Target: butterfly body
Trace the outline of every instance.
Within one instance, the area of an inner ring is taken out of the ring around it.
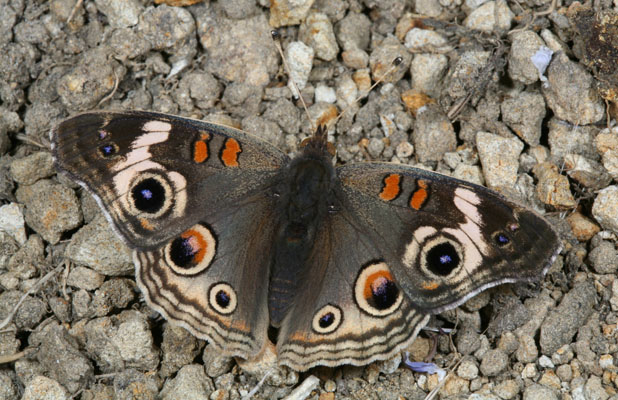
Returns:
[[[133,249],[137,282],[149,304],[165,317],[223,349],[228,354],[248,359],[256,356],[268,341],[268,327],[277,327],[276,349],[279,362],[301,371],[316,365],[364,364],[391,356],[413,340],[431,314],[455,307],[486,288],[505,282],[537,280],[543,275],[561,248],[557,236],[545,219],[483,187],[405,165],[374,162],[333,166],[333,151],[322,128],[304,142],[298,155],[292,158],[265,142],[235,129],[174,116],[140,111],[85,113],[66,120],[50,132],[57,167],[92,193],[119,236]]]

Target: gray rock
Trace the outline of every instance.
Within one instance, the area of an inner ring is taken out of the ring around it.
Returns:
[[[444,36],[438,32],[430,30],[418,28],[413,28],[407,32],[404,41],[404,45],[410,52],[417,53],[433,53],[431,52],[440,53],[446,52],[452,49],[452,47]]]
[[[610,396],[604,387],[604,385],[600,377],[596,376],[591,376],[586,382],[584,388],[584,394],[587,400],[607,400]]]
[[[555,54],[547,70],[548,85],[543,86],[542,91],[548,106],[551,108],[557,118],[567,121],[575,125],[587,125],[601,120],[605,115],[604,103],[596,91],[593,84],[594,79],[581,65],[570,60],[563,52]]]
[[[552,156],[560,162],[568,154],[578,154],[594,160],[598,159],[599,157],[594,145],[594,139],[598,132],[598,128],[591,126],[582,126],[572,125],[566,122],[559,120],[554,117],[548,122],[549,133],[548,140]]]
[[[282,0],[271,3],[270,11],[270,26],[277,28],[283,26],[296,25],[305,20],[314,0]]]
[[[479,369],[476,363],[472,359],[464,358],[458,367],[456,371],[458,376],[464,379],[470,380],[478,378]]]
[[[143,12],[143,6],[136,0],[95,0],[95,3],[99,11],[103,14],[107,16],[107,19],[110,25],[116,27],[130,27],[135,25],[138,23],[140,14]]]
[[[397,82],[403,78],[410,66],[412,56],[406,48],[400,43],[398,39],[392,36],[387,36],[370,54],[369,63],[373,80],[383,79],[383,82]],[[401,57],[401,63],[393,69],[393,62],[397,57]]]
[[[593,268],[597,273],[604,274],[614,274],[618,269],[618,251],[615,247],[614,244],[608,241],[602,241],[598,246],[591,250],[588,256]]]
[[[133,269],[133,264],[130,251],[127,247],[113,232],[106,219],[100,215],[73,235],[71,242],[67,247],[65,251],[65,256],[78,265],[85,265],[102,274],[115,276],[129,274]]]
[[[184,399],[185,400],[200,400],[209,398],[210,394],[215,390],[212,380],[205,375],[203,366],[195,364],[191,364],[181,368],[173,379],[167,381],[163,387],[159,395],[162,400]]]
[[[29,338],[30,345],[40,347],[36,353],[36,357],[40,364],[44,369],[46,374],[64,386],[69,392],[74,393],[83,388],[94,378],[94,369],[89,359],[78,350],[79,346],[75,338],[71,336],[61,324],[52,322],[46,326],[43,330],[33,335]]]
[[[511,187],[515,185],[517,178],[517,173],[519,165],[519,156],[524,146],[522,142],[515,138],[506,138],[487,132],[478,132],[476,136],[476,142],[480,160],[483,167],[483,172],[488,188]]]
[[[505,0],[497,0],[495,1],[490,1],[473,10],[464,21],[463,23],[465,27],[474,30],[485,32],[504,31],[510,28],[514,15],[508,6]]]
[[[303,22],[299,29],[299,39],[314,50],[315,56],[323,60],[330,61],[336,58],[339,51],[339,48],[335,36],[332,25],[327,15],[320,12],[311,12]]]
[[[592,207],[592,214],[604,229],[608,229],[618,233],[618,185],[613,185],[599,191]]]
[[[166,323],[163,332],[163,340],[161,344],[162,359],[161,364],[160,375],[165,378],[171,376],[182,367],[191,363],[199,353],[204,345],[204,341],[197,339],[185,329],[181,327]]]
[[[0,230],[0,270],[4,270],[8,268],[9,261],[18,250],[19,246],[18,242],[10,235],[3,230]]]
[[[70,109],[81,110],[94,108],[101,99],[107,95],[114,89],[114,85],[122,80],[126,72],[125,67],[110,56],[112,52],[110,47],[104,46],[99,46],[82,54],[76,66],[57,81],[57,92],[63,105]]]
[[[76,266],[71,268],[67,279],[67,284],[81,289],[90,290],[94,290],[100,287],[103,283],[105,279],[105,276],[89,268],[81,266]]]
[[[24,390],[24,395],[20,398],[23,400],[67,400],[70,398],[65,388],[64,388],[55,380],[42,376],[37,376],[31,380]]]
[[[515,356],[517,360],[523,363],[531,363],[536,361],[538,356],[538,350],[534,338],[526,335],[523,335],[518,338],[519,345],[515,353]]]
[[[545,45],[544,41],[534,32],[530,30],[527,30],[514,33],[511,37],[512,43],[508,59],[508,71],[511,78],[526,84],[531,84],[539,80],[539,71],[532,61],[532,57],[538,52],[541,47]]]
[[[440,108],[433,105],[427,105],[423,111],[418,113],[414,126],[414,130],[412,135],[414,148],[419,162],[423,163],[431,161],[440,161],[445,153],[454,151],[457,143],[456,136],[452,125]]]
[[[55,173],[52,157],[49,152],[37,152],[22,158],[16,158],[11,164],[10,171],[13,178],[18,184],[30,185],[41,179],[51,176]]]
[[[270,143],[276,147],[282,147],[284,136],[280,127],[274,122],[266,119],[260,116],[248,116],[242,120],[241,124],[242,130],[252,134]]]
[[[109,40],[108,43],[116,58],[121,60],[134,59],[146,55],[151,49],[151,44],[142,36],[133,29],[129,28],[118,28],[113,31]]]
[[[10,375],[9,371],[2,370],[0,373],[0,400],[15,400],[19,399],[18,393],[18,389]]]
[[[27,296],[23,303],[21,304],[12,320],[16,327],[20,329],[32,329],[42,320],[46,313],[46,304],[38,298],[30,296]],[[22,296],[22,292],[14,290],[6,291],[0,294],[0,321],[7,317],[17,304]]]
[[[27,242],[9,259],[8,266],[9,273],[12,273],[16,277],[23,280],[33,278],[39,274],[39,271],[47,268],[48,264],[44,258],[44,246],[43,241],[38,235],[34,234],[29,237]]]
[[[261,103],[261,99],[263,95],[263,91],[261,87],[249,85],[244,83],[236,83],[232,82],[226,86],[222,98],[222,102],[227,112],[243,117],[252,116],[259,114],[259,108]]]
[[[525,142],[531,146],[535,146],[539,144],[541,133],[542,123],[546,113],[545,103],[542,96],[538,93],[534,92],[521,92],[515,96],[504,100],[501,105],[502,120]]]
[[[480,370],[483,375],[488,377],[495,376],[499,375],[507,366],[508,361],[508,357],[506,353],[499,349],[491,349],[484,354],[482,358],[480,366]]]
[[[197,31],[200,42],[209,55],[206,65],[206,70],[218,77],[231,82],[242,82],[250,85],[264,87],[270,80],[270,75],[276,73],[278,57],[275,47],[271,44],[270,28],[263,14],[245,19],[242,24],[235,20],[229,20],[216,15],[211,9],[209,12],[205,12],[197,22]],[[271,19],[274,11],[271,7]]]
[[[513,331],[529,320],[529,313],[526,307],[517,299],[512,299],[500,309],[488,326],[487,333],[491,336],[500,336],[507,331]]]
[[[222,354],[219,349],[215,348],[215,346],[206,346],[203,353],[202,357],[207,375],[213,378],[216,378],[230,371],[233,365],[234,365],[234,361],[232,357]]]
[[[0,230],[11,236],[20,246],[26,243],[26,234],[24,217],[20,206],[16,203],[11,203],[0,206]],[[3,262],[0,262],[0,266],[5,265]],[[8,262],[8,257],[6,261]]]
[[[296,106],[290,101],[284,98],[280,98],[270,105],[268,107],[264,113],[263,117],[278,124],[286,134],[295,134],[299,132],[301,120],[300,112]]]
[[[365,34],[371,29],[371,22],[366,15],[353,12],[349,12],[342,20],[337,23],[335,28],[337,39],[345,51],[356,49],[364,50],[368,48],[370,41],[370,35]]]
[[[254,15],[258,10],[256,2],[253,0],[231,0],[219,3],[228,18],[232,19],[241,20],[249,17]]]
[[[134,368],[144,371],[155,369],[159,363],[158,352],[154,347],[153,338],[146,317],[136,311],[128,310],[122,312],[117,316],[97,318],[90,321],[84,327],[86,338],[86,349],[103,372],[111,372],[129,368]]]
[[[618,181],[618,130],[614,129],[611,131],[604,129],[595,139],[595,145],[602,158],[603,165],[613,179]]]
[[[463,328],[458,331],[455,340],[456,346],[458,350],[461,354],[466,355],[471,354],[477,351],[481,345],[480,335],[471,327],[463,326]]]
[[[468,96],[469,90],[479,83],[477,77],[486,66],[490,56],[490,53],[486,51],[464,51],[454,65],[451,65],[450,70],[447,75],[447,79],[444,85],[447,89],[449,95],[455,99],[459,99]]]
[[[17,189],[16,194],[17,200],[25,205],[26,209],[25,215],[25,219],[29,226],[42,236],[45,240],[53,244],[58,242],[63,232],[77,227],[81,223],[82,215],[76,195],[72,190],[50,180],[39,180],[35,184],[28,186],[21,186]]]
[[[64,323],[68,323],[72,321],[71,310],[71,305],[68,301],[63,298],[58,296],[48,297],[48,303],[51,310],[58,320]]]
[[[448,58],[443,54],[416,54],[411,63],[410,72],[412,79],[412,86],[413,88],[434,98],[438,97],[442,89],[441,82],[445,74],[448,67]]]
[[[92,315],[96,317],[108,315],[114,310],[118,309],[119,310],[125,309],[129,303],[135,299],[136,293],[135,283],[132,279],[120,278],[112,278],[102,284],[100,288],[96,291],[92,301],[91,307]]]
[[[195,33],[196,27],[193,17],[189,11],[180,7],[172,7],[165,4],[157,7],[149,7],[141,14],[139,23],[137,27],[137,32],[156,50],[176,50],[186,44]]]
[[[195,71],[185,75],[181,80],[179,86],[185,86],[188,90],[190,97],[198,108],[205,110],[206,109],[212,108],[219,99],[221,92],[221,87],[211,74],[199,71]]]
[[[580,326],[582,326],[588,318],[596,301],[596,292],[591,282],[583,282],[578,284],[565,295],[557,308],[549,314],[541,326],[541,330],[539,342],[543,354],[550,356],[563,345],[570,342]]]
[[[529,386],[524,390],[523,399],[526,400],[558,400],[557,395],[548,387],[536,383]]]
[[[300,95],[297,90],[302,90],[306,85],[313,66],[314,50],[310,47],[299,41],[297,41],[289,44],[285,51],[285,55],[289,70],[288,72],[290,80],[288,86],[295,97]]]
[[[143,373],[130,368],[123,370],[115,375],[113,384],[114,390],[114,400],[153,400],[158,399],[158,387],[156,379],[156,375]]]

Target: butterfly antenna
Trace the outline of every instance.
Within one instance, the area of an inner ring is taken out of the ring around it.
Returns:
[[[306,104],[297,85],[292,76],[290,68],[288,64],[281,45],[281,35],[279,31],[275,29],[271,31],[271,36],[280,55],[283,63],[284,64],[284,68],[295,91],[294,96],[295,97],[299,98],[302,105],[305,111],[312,128],[312,132],[316,132],[316,128],[314,125]]]
[[[366,92],[360,95],[350,104],[348,104],[346,108],[332,121],[332,125],[336,124],[342,117],[351,107],[354,104],[358,103],[362,99],[368,95],[374,88],[385,80],[392,72],[396,70],[399,65],[403,62],[403,56],[397,56],[392,62],[390,68],[375,81]]]

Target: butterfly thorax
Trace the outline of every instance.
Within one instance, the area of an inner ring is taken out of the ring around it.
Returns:
[[[269,309],[271,325],[278,327],[295,295],[299,284],[307,274],[306,267],[307,258],[311,254],[316,233],[332,208],[333,200],[333,186],[335,179],[334,169],[323,137],[319,137],[316,133],[298,156],[292,160],[282,175],[279,191],[279,217],[270,278],[269,297]]]

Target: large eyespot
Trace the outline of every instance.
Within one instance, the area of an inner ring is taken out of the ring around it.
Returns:
[[[457,241],[451,239],[441,235],[430,240],[423,245],[421,252],[421,265],[422,269],[431,275],[442,277],[446,277],[450,275],[461,266],[464,257],[461,246]]]
[[[354,290],[354,297],[359,307],[368,314],[375,317],[382,317],[391,314],[397,310],[402,302],[403,296],[400,289],[397,285],[386,263],[381,262],[370,263],[361,270],[356,280]]]
[[[312,322],[312,327],[315,332],[321,334],[326,334],[334,332],[341,324],[343,319],[342,312],[340,308],[329,304],[323,307],[317,311],[314,315]]]
[[[132,183],[129,194],[129,203],[137,214],[142,213],[151,218],[155,218],[161,216],[171,207],[173,198],[173,192],[170,184],[163,175],[148,173],[143,173]]]
[[[237,297],[233,288],[228,283],[217,283],[209,289],[208,297],[210,306],[219,314],[226,315],[234,312],[237,306]]]
[[[209,267],[216,253],[216,240],[211,230],[207,227],[203,225],[195,225],[168,243],[165,249],[165,258],[168,265],[172,268],[174,272],[180,275],[194,275],[202,272]]]

